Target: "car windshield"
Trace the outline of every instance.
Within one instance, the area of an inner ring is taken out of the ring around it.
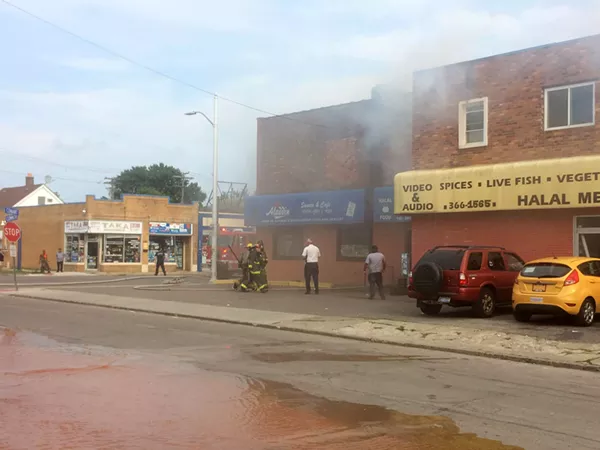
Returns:
[[[563,264],[555,263],[535,263],[525,265],[523,269],[521,270],[520,275],[524,277],[537,278],[559,278],[563,277],[569,273],[572,269],[568,266]]]
[[[465,252],[464,250],[456,249],[436,249],[425,254],[418,263],[432,262],[437,264],[444,270],[460,270],[461,263]]]

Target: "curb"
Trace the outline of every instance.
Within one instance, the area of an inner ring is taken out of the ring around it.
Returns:
[[[60,282],[38,283],[27,283],[19,284],[18,282],[20,288],[37,287],[70,286],[75,285],[104,284],[117,283],[128,281],[145,279],[149,276],[134,276],[132,277],[122,277],[114,279],[96,280],[82,281]],[[0,288],[14,287],[14,283],[1,283]],[[160,279],[178,278],[182,278],[177,276],[167,276]]]
[[[188,314],[181,314],[146,310],[141,308],[109,305],[100,305],[83,301],[75,301],[64,299],[50,299],[29,294],[12,293],[6,295],[12,297],[48,301],[58,303],[64,303],[110,309],[174,317],[178,317],[197,320],[246,326],[314,335],[330,337],[365,342],[384,344],[401,347],[437,351],[472,356],[552,367],[600,373],[600,366],[587,365],[583,363],[574,363],[554,361],[546,359],[522,356],[515,356],[483,351],[449,348],[441,346],[421,344],[401,343],[391,341],[384,339],[351,336],[330,332],[304,329],[291,326],[281,326],[273,324],[259,324],[231,319],[209,318]]]

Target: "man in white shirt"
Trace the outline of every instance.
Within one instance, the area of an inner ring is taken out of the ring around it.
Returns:
[[[364,266],[365,274],[368,270],[368,278],[370,289],[369,298],[373,299],[375,295],[375,288],[378,288],[381,299],[385,301],[385,297],[383,285],[383,273],[385,272],[387,264],[386,263],[385,256],[381,253],[376,245],[373,245],[371,251],[366,258]]]
[[[302,256],[305,262],[304,274],[305,278],[306,290],[305,294],[310,294],[311,292],[310,279],[312,278],[316,295],[319,293],[318,277],[319,273],[318,261],[321,256],[319,248],[313,244],[312,239],[307,239],[306,246],[303,251]]]

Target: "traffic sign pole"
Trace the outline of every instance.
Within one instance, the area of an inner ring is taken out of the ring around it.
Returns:
[[[13,268],[13,274],[15,289],[15,291],[18,291],[18,287],[16,271],[16,252],[13,251],[13,246],[16,251],[16,244],[21,238],[21,229],[16,223],[12,222],[8,222],[4,228],[4,234],[6,238],[10,243]]]

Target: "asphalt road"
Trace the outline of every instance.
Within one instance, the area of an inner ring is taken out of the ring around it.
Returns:
[[[395,422],[381,420],[381,411],[371,404],[403,413],[423,415],[418,422],[422,428],[429,421],[442,421],[435,416],[447,416],[456,422],[462,431],[530,450],[599,449],[600,441],[597,433],[600,386],[597,374],[419,350],[254,328],[38,301],[0,297],[0,325],[14,329],[29,330],[60,342],[94,351],[116,349],[129,355],[152,355],[161,360],[174,360],[191,364],[199,370],[237,374],[254,379],[287,384],[287,401],[299,410],[310,409],[314,414],[325,416],[359,411],[373,415],[382,436],[408,432],[406,427],[398,429],[398,420],[410,420],[402,414]],[[437,436],[433,428],[423,428],[423,441],[402,448],[471,448],[490,449],[515,447],[498,447],[483,441],[475,446],[464,447],[455,439],[442,446],[427,445],[427,439]]]
[[[570,320],[562,318],[536,317],[528,324],[517,323],[513,318],[510,308],[499,309],[493,319],[480,319],[473,317],[470,308],[453,309],[446,307],[438,317],[425,317],[415,305],[415,301],[405,296],[390,296],[384,301],[378,299],[368,300],[362,291],[331,291],[323,290],[320,295],[304,295],[302,290],[272,289],[268,294],[244,293],[236,292],[225,286],[209,286],[205,280],[193,278],[187,279],[181,285],[164,285],[165,279],[150,277],[144,279],[112,284],[82,285],[56,288],[73,290],[83,293],[109,294],[117,296],[163,300],[264,310],[326,316],[337,316],[403,320],[421,323],[491,329],[516,333],[553,340],[595,343],[600,342],[600,322],[589,328],[576,328]]]

